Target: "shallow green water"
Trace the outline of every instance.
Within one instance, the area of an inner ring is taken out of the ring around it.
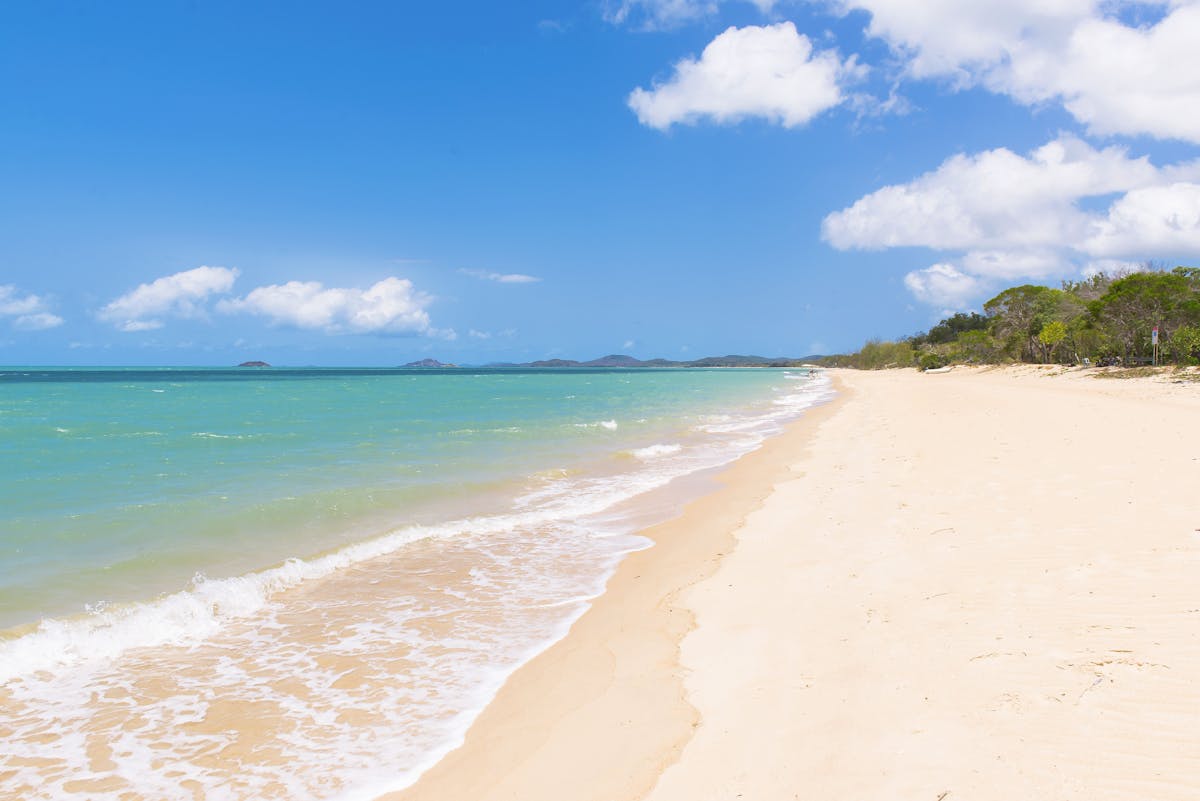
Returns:
[[[509,486],[540,472],[581,465],[628,448],[649,446],[707,416],[769,402],[784,383],[780,370],[568,371],[465,370],[46,370],[5,368],[0,377],[0,627],[84,610],[85,604],[142,599],[181,588],[197,571],[213,576],[235,575],[295,556],[303,557],[405,524],[488,510]]]
[[[684,481],[740,457],[832,391],[824,377],[786,370],[426,370],[0,370],[0,629],[0,796],[41,801],[187,801],[198,787],[209,801],[366,800],[406,786],[453,747],[512,671],[560,638],[587,608],[625,555],[651,544],[638,531],[704,482]],[[84,740],[105,743],[110,758],[93,761]],[[227,760],[247,737],[264,745]]]

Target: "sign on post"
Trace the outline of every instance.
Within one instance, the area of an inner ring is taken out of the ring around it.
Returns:
[[[1156,324],[1152,329],[1153,366],[1157,366],[1159,342],[1159,328]]]

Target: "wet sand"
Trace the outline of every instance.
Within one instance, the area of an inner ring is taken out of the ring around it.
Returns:
[[[564,639],[517,672],[472,727],[463,745],[391,801],[422,799],[520,799],[526,801],[915,798],[1193,799],[1200,795],[1200,528],[1200,384],[1158,379],[1102,380],[1087,372],[1011,368],[837,374],[841,398],[816,410],[723,474],[720,489],[691,504],[681,517],[647,531],[658,545],[627,558],[602,596]]]

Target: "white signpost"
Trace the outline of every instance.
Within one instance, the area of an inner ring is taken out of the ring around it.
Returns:
[[[1152,328],[1153,365],[1157,366],[1159,343],[1159,329],[1157,325]]]

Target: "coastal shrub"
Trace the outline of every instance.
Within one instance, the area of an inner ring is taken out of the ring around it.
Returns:
[[[1172,332],[1166,343],[1165,349],[1172,359],[1181,364],[1194,365],[1200,363],[1200,326],[1189,326],[1181,327]]]
[[[955,342],[952,351],[951,360],[980,364],[987,364],[998,363],[1002,357],[1002,350],[1000,344],[985,330],[973,330],[960,333]]]
[[[880,369],[912,366],[915,359],[915,353],[911,345],[906,341],[897,342],[876,340],[871,340],[865,344],[858,354],[853,357],[853,366],[863,369]]]
[[[918,362],[919,369],[923,371],[931,369],[938,369],[949,364],[949,359],[944,355],[934,352],[927,352],[920,355]]]

